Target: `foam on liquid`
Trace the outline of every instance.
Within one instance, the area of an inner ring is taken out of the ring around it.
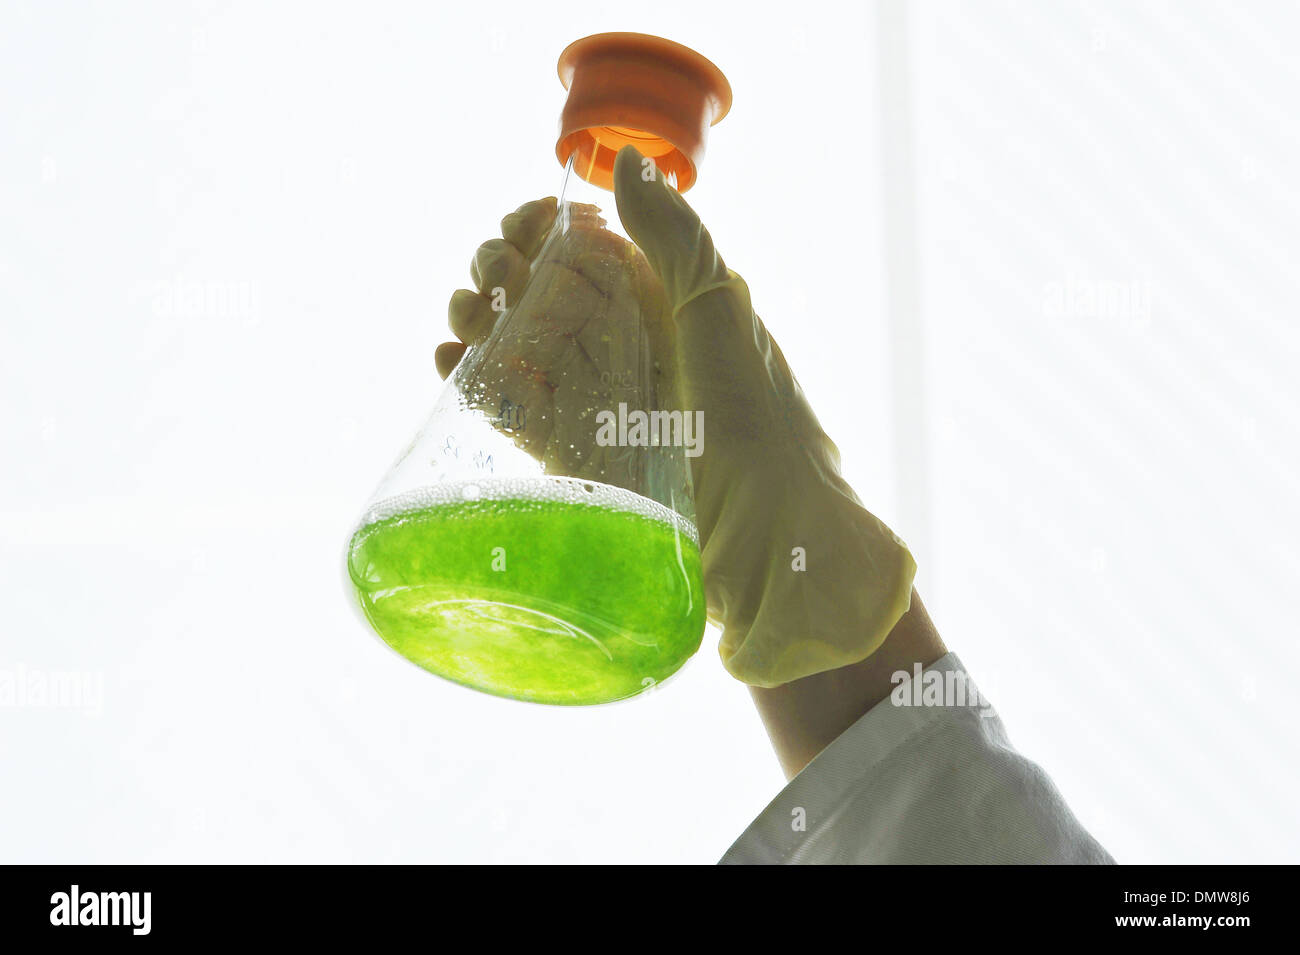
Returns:
[[[664,505],[629,490],[600,482],[560,476],[543,476],[536,478],[526,478],[454,481],[427,486],[379,501],[368,509],[357,527],[364,528],[381,521],[438,507],[488,501],[503,501],[513,508],[525,508],[532,504],[559,503],[578,504],[628,513],[670,525],[699,545],[698,533],[694,523]]]

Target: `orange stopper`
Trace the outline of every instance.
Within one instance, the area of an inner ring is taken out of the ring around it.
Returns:
[[[562,52],[558,65],[559,79],[569,92],[561,116],[556,155],[562,165],[573,159],[576,174],[604,189],[613,189],[612,175],[615,156],[624,145],[634,145],[643,156],[651,157],[665,174],[675,174],[678,191],[686,192],[694,183],[704,155],[709,127],[720,121],[731,108],[732,90],[724,75],[712,62],[687,47],[662,38],[644,34],[622,32],[597,34],[575,41]]]

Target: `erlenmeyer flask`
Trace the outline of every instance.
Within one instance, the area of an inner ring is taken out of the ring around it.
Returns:
[[[610,191],[614,156],[629,142],[683,191],[694,183],[708,128],[728,111],[731,93],[716,66],[682,45],[637,33],[590,36],[569,46],[560,57],[559,74],[568,91],[555,152],[566,170],[555,223],[533,260],[529,277],[514,301],[493,301],[501,312],[488,338],[469,349],[445,387],[429,419],[378,489],[352,537],[347,567],[366,617],[386,643],[420,666],[453,681],[494,694],[550,704],[595,704],[631,697],[671,676],[698,648],[706,622],[689,461],[702,447],[702,415],[679,407],[672,381],[669,328],[662,288],[641,251],[622,233]]]

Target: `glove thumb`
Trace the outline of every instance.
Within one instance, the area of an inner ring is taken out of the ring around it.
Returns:
[[[671,308],[675,312],[692,299],[729,281],[731,277],[699,217],[678,192],[668,185],[658,168],[631,146],[624,146],[616,156],[613,178],[617,209],[622,223],[631,238],[643,251],[664,287]]]

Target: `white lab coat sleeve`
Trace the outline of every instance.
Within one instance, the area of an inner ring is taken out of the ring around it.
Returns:
[[[1113,864],[1113,860],[1077,821],[1045,771],[1013,749],[1001,721],[974,686],[955,654],[950,653],[898,688],[837,738],[785,787],[722,857],[721,864],[992,864],[1030,863]]]

